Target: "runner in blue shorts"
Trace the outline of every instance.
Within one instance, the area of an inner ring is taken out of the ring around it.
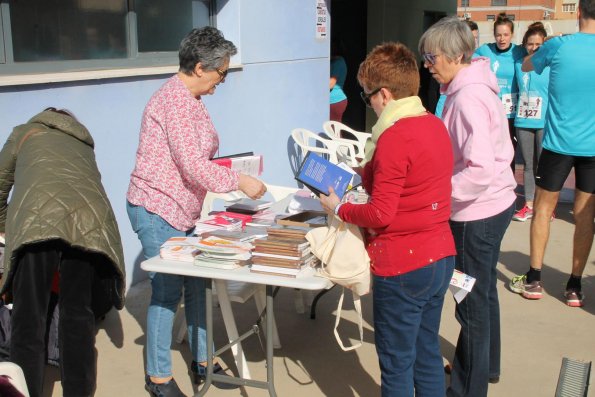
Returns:
[[[574,209],[575,228],[571,274],[566,286],[565,297],[567,305],[574,307],[582,307],[584,298],[581,287],[581,279],[593,241],[595,213],[595,117],[592,112],[595,107],[595,80],[593,76],[595,61],[593,54],[595,47],[595,0],[580,0],[577,14],[580,31],[572,35],[557,37],[547,41],[533,54],[524,59],[522,70],[542,73],[546,67],[550,67],[549,101],[547,110],[542,153],[538,164],[536,176],[536,196],[531,227],[531,250],[530,269],[526,274],[514,277],[510,285],[511,289],[529,299],[540,299],[542,295],[541,271],[545,250],[549,237],[550,217],[554,209],[565,180],[574,166],[576,178]]]

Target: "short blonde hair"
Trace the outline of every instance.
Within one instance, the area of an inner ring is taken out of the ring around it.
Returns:
[[[359,84],[366,87],[371,90],[382,88],[388,89],[396,100],[417,95],[419,88],[419,73],[415,57],[412,51],[401,43],[395,42],[387,42],[377,46],[369,53],[364,61],[360,65],[357,77]]]
[[[424,33],[420,39],[418,47],[420,54],[428,53],[437,54],[442,54],[452,61],[461,56],[461,62],[466,64],[470,63],[475,49],[475,40],[471,31],[467,23],[455,17],[445,17],[431,27]]]

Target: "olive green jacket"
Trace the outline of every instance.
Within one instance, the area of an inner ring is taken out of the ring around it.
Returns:
[[[0,294],[10,290],[17,256],[20,249],[27,244],[52,240],[60,240],[74,247],[101,254],[105,257],[105,265],[111,267],[110,271],[100,272],[115,280],[115,288],[111,292],[113,305],[121,309],[124,303],[125,271],[121,239],[113,211],[101,181],[94,154],[94,142],[88,130],[76,120],[68,116],[50,111],[45,111],[31,118],[28,123],[15,127],[0,153],[0,232],[5,232],[6,242],[4,257],[4,272],[0,282]],[[12,188],[12,194],[9,203],[8,198]]]

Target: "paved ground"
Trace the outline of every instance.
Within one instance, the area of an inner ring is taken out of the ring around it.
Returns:
[[[494,397],[525,396],[554,396],[562,357],[591,361],[595,359],[595,344],[592,339],[595,325],[595,249],[591,252],[583,280],[583,288],[587,298],[585,308],[572,308],[565,306],[562,295],[570,268],[571,242],[573,231],[571,205],[563,202],[558,208],[543,269],[544,297],[541,301],[529,301],[507,290],[507,284],[512,276],[525,271],[528,265],[529,223],[512,222],[504,239],[500,258],[498,288],[500,295],[502,322],[502,374],[500,383],[490,386],[489,395]],[[373,325],[370,296],[363,299],[365,325],[364,346],[353,352],[343,353],[336,343],[332,332],[339,291],[335,289],[325,296],[318,306],[318,319],[310,320],[307,314],[297,314],[294,305],[294,290],[281,290],[276,303],[276,314],[282,348],[275,351],[274,365],[276,390],[279,396],[319,396],[342,397],[356,396],[369,397],[379,396],[379,370],[373,342]],[[98,383],[96,397],[111,396],[143,397],[148,395],[143,386],[144,329],[150,288],[146,281],[135,286],[128,292],[126,308],[120,312],[112,311],[99,326],[97,337],[98,365]],[[441,333],[444,359],[452,358],[459,328],[454,316],[454,301],[448,292],[444,309]],[[190,396],[194,390],[186,366],[190,358],[187,344],[173,344],[174,374],[183,391]],[[256,337],[244,341],[244,346],[250,370],[255,379],[265,379],[264,350]],[[241,305],[233,304],[240,333],[252,325],[257,311],[252,302]],[[58,370],[48,367],[44,397],[62,395]],[[269,395],[264,391],[252,388],[224,391],[212,388],[207,396],[246,396],[257,397]],[[352,305],[348,305],[341,331],[345,337],[357,338]],[[215,309],[218,347],[224,343],[224,328],[219,311]],[[234,368],[232,358],[225,354],[222,361]],[[591,389],[589,395],[595,396]]]

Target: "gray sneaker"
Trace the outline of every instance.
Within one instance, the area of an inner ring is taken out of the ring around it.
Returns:
[[[513,277],[509,285],[510,288],[513,292],[521,294],[524,298],[533,300],[537,300],[543,298],[543,289],[541,281],[534,281],[531,283],[527,283],[527,275],[521,275]]]

